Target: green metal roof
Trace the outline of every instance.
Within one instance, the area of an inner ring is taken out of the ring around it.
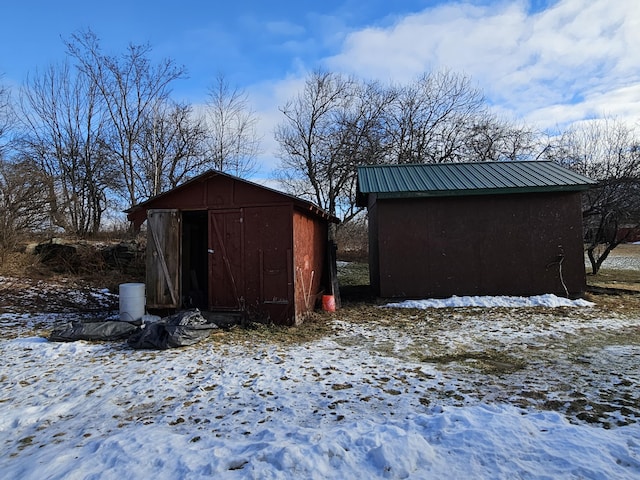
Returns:
[[[375,193],[381,198],[389,198],[474,195],[586,190],[596,182],[584,176],[562,167],[551,161],[507,161],[503,162],[490,162],[362,166],[358,167],[358,195]]]

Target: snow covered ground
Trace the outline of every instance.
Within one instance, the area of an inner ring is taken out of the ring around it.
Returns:
[[[589,307],[594,305],[593,303],[582,299],[573,300],[561,297],[551,294],[528,297],[506,296],[454,296],[449,298],[443,299],[409,300],[397,303],[389,303],[386,307],[423,309],[434,308],[449,308],[482,307],[490,308],[501,307],[513,308],[520,307]]]
[[[76,316],[72,313],[21,313],[7,309],[0,317],[4,334],[0,343],[0,477],[10,479],[112,479],[135,478],[176,479],[222,478],[226,479],[481,478],[640,479],[640,398],[640,318],[582,304],[557,308],[533,306],[506,308],[484,297],[480,306],[434,309],[362,307],[321,317],[333,325],[329,335],[310,342],[283,342],[265,335],[215,335],[197,346],[165,351],[133,351],[121,343],[52,343],[43,338],[48,329]]]

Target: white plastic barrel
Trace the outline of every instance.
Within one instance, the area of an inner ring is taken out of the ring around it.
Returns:
[[[119,285],[119,316],[121,321],[135,322],[141,319],[145,313],[145,283],[125,283]]]

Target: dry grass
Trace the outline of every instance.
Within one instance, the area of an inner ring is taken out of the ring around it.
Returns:
[[[339,283],[341,287],[345,287],[364,286],[369,285],[370,280],[369,277],[369,268],[366,261],[354,262],[348,262],[350,263],[342,262],[338,264],[338,273]]]
[[[640,292],[640,245],[634,244],[622,244],[612,251],[608,259],[604,262],[603,266],[597,275],[587,274],[587,283],[590,288],[601,288],[619,290],[633,292]]]
[[[74,265],[67,266],[60,264],[44,264],[38,255],[26,252],[24,247],[17,251],[11,252],[0,265],[0,277],[8,277],[33,280],[48,281],[55,283],[73,283],[100,288],[107,288],[112,292],[117,292],[120,283],[144,281],[144,272],[126,273],[109,267],[98,250],[87,246],[81,246],[78,250]]]
[[[21,252],[10,252],[6,257],[4,261],[0,263],[0,276],[7,276],[14,277],[35,276],[39,277],[42,276],[39,272],[42,267],[37,256]]]
[[[301,325],[289,327],[253,323],[243,328],[235,327],[228,330],[220,331],[218,335],[213,335],[210,340],[217,343],[242,343],[248,347],[255,348],[268,344],[284,346],[303,344],[315,341],[330,335],[332,331],[332,314],[319,312],[309,315]]]
[[[640,270],[624,269],[614,269],[602,268],[597,275],[587,275],[587,282],[588,286],[593,287],[628,290],[636,292],[640,292]]]

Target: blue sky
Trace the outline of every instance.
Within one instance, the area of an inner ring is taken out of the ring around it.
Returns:
[[[278,79],[302,68],[313,68],[325,58],[339,52],[346,35],[372,25],[385,26],[406,15],[440,3],[426,0],[405,0],[389,8],[387,0],[369,0],[277,1],[243,0],[222,2],[199,0],[166,1],[114,0],[106,2],[68,1],[55,2],[39,0],[35,2],[15,2],[2,8],[7,20],[0,33],[0,71],[13,82],[20,82],[28,72],[64,58],[65,50],[61,39],[81,29],[91,28],[99,37],[105,50],[122,51],[129,42],[138,44],[150,43],[157,58],[168,57],[187,67],[190,79],[179,86],[180,92],[195,99],[202,95],[217,73],[223,73],[236,84],[247,85]]]
[[[186,68],[190,77],[173,85],[175,97],[197,104],[203,100],[216,75],[222,72],[233,85],[246,89],[259,119],[266,157],[273,158],[272,129],[281,119],[277,108],[296,93],[308,71],[318,67],[384,81],[408,82],[425,71],[445,68],[466,74],[485,92],[488,100],[499,114],[545,129],[607,114],[635,124],[640,120],[640,5],[637,0],[472,0],[464,2],[436,0],[317,0],[279,1],[241,0],[220,2],[195,0],[169,1],[112,0],[108,1],[21,1],[3,5],[3,25],[0,31],[0,82],[17,88],[29,73],[64,59],[65,49],[61,39],[81,29],[91,28],[99,37],[105,52],[121,53],[128,43],[150,43],[155,58],[169,57]]]

